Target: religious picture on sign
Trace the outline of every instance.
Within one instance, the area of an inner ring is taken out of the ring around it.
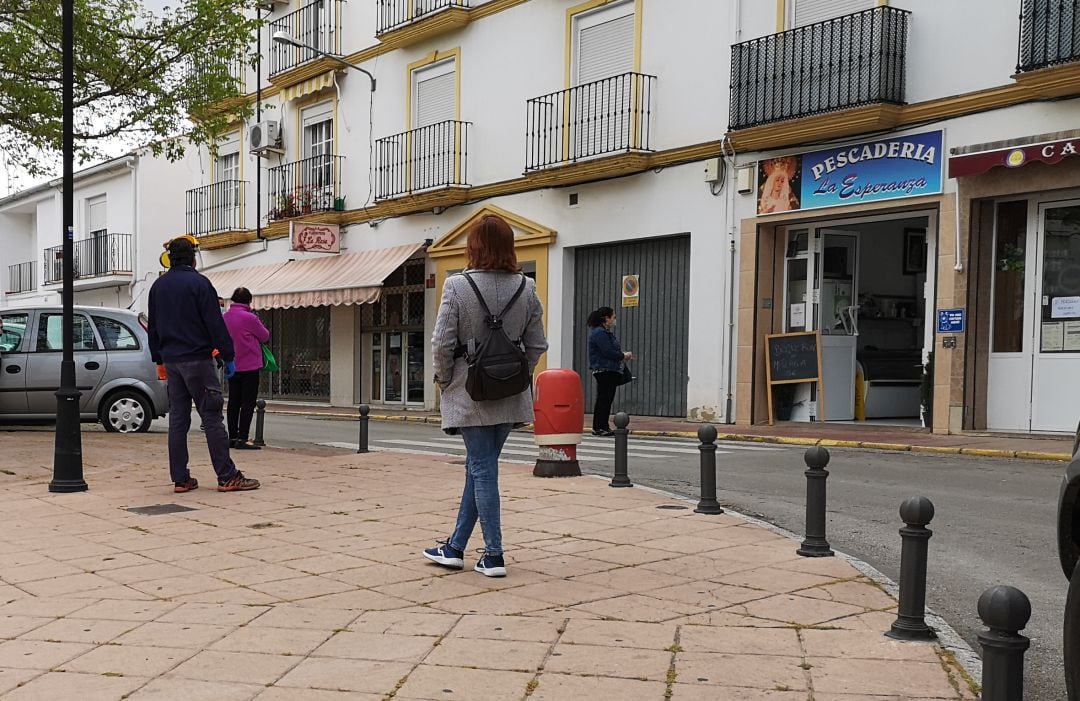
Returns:
[[[639,303],[640,287],[639,275],[623,275],[621,292],[622,302],[622,308],[628,308],[637,307]]]
[[[769,214],[800,209],[801,171],[801,156],[789,156],[765,160],[759,164],[758,175],[759,186],[758,201],[758,214]]]
[[[312,224],[300,223],[293,221],[291,225],[292,233],[292,250],[300,252],[335,253],[340,253],[340,227],[335,224]]]

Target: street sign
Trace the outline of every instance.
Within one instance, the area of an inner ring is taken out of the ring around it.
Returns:
[[[952,309],[944,309],[938,310],[938,317],[937,332],[944,334],[964,333],[966,325],[966,310],[962,308],[956,308]]]

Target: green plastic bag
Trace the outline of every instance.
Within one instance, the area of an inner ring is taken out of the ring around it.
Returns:
[[[265,344],[261,344],[262,353],[264,362],[262,370],[268,372],[279,372],[279,366],[269,346]]]

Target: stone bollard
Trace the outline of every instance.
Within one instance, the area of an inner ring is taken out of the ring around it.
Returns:
[[[708,514],[721,514],[725,511],[716,500],[716,455],[717,447],[716,443],[717,433],[715,427],[708,425],[698,428],[698,433],[700,457],[700,501],[695,509],[695,513]]]
[[[978,616],[990,630],[979,632],[977,636],[983,651],[982,701],[1023,701],[1023,690],[1024,654],[1030,645],[1030,640],[1018,632],[1026,627],[1031,615],[1031,605],[1029,599],[1022,591],[1010,586],[994,586],[984,592],[978,600]]]
[[[609,486],[614,487],[634,487],[628,476],[628,438],[629,432],[628,427],[630,420],[629,415],[624,412],[620,412],[614,417],[615,451],[614,474]]]
[[[265,446],[264,435],[265,410],[266,402],[262,399],[256,400],[256,418],[255,435],[252,443],[257,446]]]
[[[825,469],[829,462],[830,456],[827,450],[818,445],[807,450],[804,455],[804,461],[808,469],[804,473],[807,481],[806,494],[806,537],[797,550],[798,555],[806,557],[826,557],[835,555],[826,539],[826,509],[827,503],[826,488],[829,472]]]
[[[886,636],[900,640],[928,640],[935,638],[935,633],[925,622],[925,609],[928,545],[932,531],[926,527],[934,517],[934,507],[930,500],[924,497],[911,497],[900,506],[900,514],[906,526],[899,531],[902,537],[902,544],[898,616]]]
[[[369,453],[368,443],[369,435],[370,407],[365,404],[359,405],[359,437],[357,454]]]

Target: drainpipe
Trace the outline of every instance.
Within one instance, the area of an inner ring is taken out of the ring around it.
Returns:
[[[954,254],[955,258],[954,267],[954,271],[958,273],[962,272],[964,268],[961,258],[961,231],[960,227],[961,221],[960,209],[961,199],[958,185],[955,195],[955,220],[956,224],[955,239],[955,247]]]
[[[261,72],[262,60],[262,3],[256,4],[259,29],[257,33],[256,91],[256,123],[261,122],[262,108]],[[257,239],[265,241],[262,231],[261,220],[261,203],[262,189],[261,185],[262,163],[262,158],[261,154],[256,154],[256,231]]]
[[[735,423],[733,412],[734,393],[733,389],[735,350],[735,316],[736,312],[735,297],[735,279],[738,274],[736,256],[736,228],[737,218],[735,214],[737,194],[729,179],[728,183],[727,214],[729,238],[729,287],[728,291],[727,356],[726,381],[727,393],[725,411],[725,422],[730,425]],[[733,10],[734,43],[740,43],[742,32],[742,0],[735,0]],[[735,156],[734,151],[727,165],[732,177],[735,177]],[[722,158],[727,159],[727,149],[728,141],[725,134],[722,144]]]
[[[131,251],[132,279],[128,286],[129,294],[132,298],[134,304],[134,289],[136,284],[140,279],[139,273],[140,269],[139,262],[139,241],[142,233],[139,218],[139,194],[138,169],[139,156],[134,161],[130,161],[126,164],[131,175],[132,201],[132,224]]]

